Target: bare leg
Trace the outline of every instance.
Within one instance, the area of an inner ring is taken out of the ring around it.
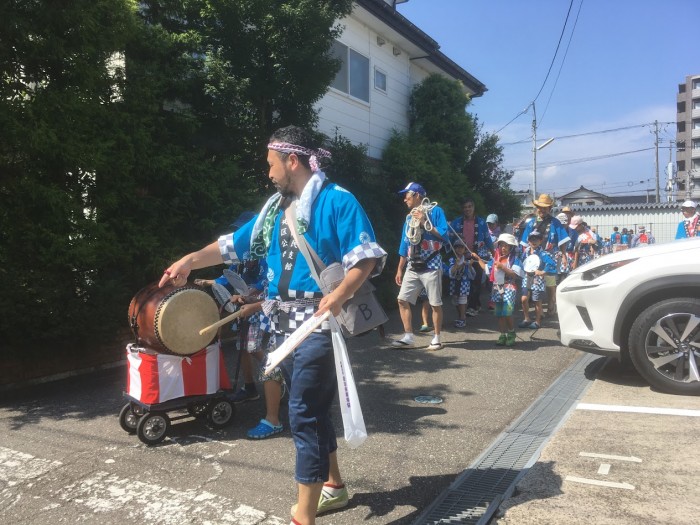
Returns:
[[[245,384],[250,384],[254,382],[253,371],[253,367],[250,353],[244,349],[240,351],[244,353],[241,357],[241,367],[243,378]]]
[[[466,320],[466,305],[464,304],[459,304],[456,306],[458,315],[458,319],[462,320]]]
[[[427,300],[423,300],[421,304],[422,325],[426,326],[430,326],[430,306],[428,301]]]
[[[279,412],[282,394],[282,386],[277,380],[268,380],[263,383],[265,398],[266,414],[265,419],[275,426],[280,425],[279,416]]]
[[[528,321],[529,323],[529,300],[528,295],[523,295],[521,299],[521,302],[523,311],[524,321]]]
[[[552,286],[546,288],[547,292],[548,300],[548,314],[552,314],[556,313],[556,287],[550,287]]]
[[[541,299],[540,301],[535,302],[535,319],[538,325],[541,325],[541,321],[543,313],[543,307]]]
[[[398,301],[400,315],[405,333],[413,333],[412,324],[412,318],[411,305],[407,301],[399,300]]]
[[[435,335],[439,337],[441,330],[443,317],[443,313],[442,306],[432,306],[433,313],[432,314]]]
[[[303,525],[315,525],[315,519],[323,483],[305,484],[298,483],[298,501],[294,519]],[[329,454],[329,463],[330,463],[328,483],[336,486],[340,486],[344,485],[340,472],[337,457],[337,450]]]

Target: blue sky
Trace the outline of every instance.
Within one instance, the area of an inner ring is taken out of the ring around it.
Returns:
[[[677,88],[687,75],[700,74],[700,53],[697,42],[700,7],[699,0],[574,0],[568,22],[553,68],[536,102],[538,146],[549,138],[590,133],[582,137],[558,138],[537,153],[537,191],[562,195],[582,186],[611,195],[655,193],[656,181],[653,126],[641,126],[655,122],[675,122]],[[440,50],[487,86],[488,91],[467,108],[478,117],[485,131],[496,132],[527,107],[540,91],[555,53],[569,8],[570,0],[411,0],[398,6],[397,10],[440,44]],[[510,185],[517,190],[529,190],[532,184],[532,109],[499,132],[505,155],[504,167],[516,171]],[[675,124],[660,124],[659,168],[663,201],[670,142],[675,139]],[[593,157],[609,157],[596,161],[570,162]],[[596,132],[628,127],[632,129],[603,133]],[[617,154],[650,148],[633,154]],[[523,144],[505,145],[523,140]]]

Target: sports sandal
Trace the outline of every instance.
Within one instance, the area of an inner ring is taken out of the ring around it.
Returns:
[[[394,340],[391,344],[392,347],[397,348],[413,348],[415,345],[414,341],[410,342],[405,341],[402,339],[398,340]]]
[[[424,333],[426,333],[432,331],[432,327],[428,325],[423,325],[419,328],[419,332]]]
[[[335,497],[333,496],[331,491],[324,485],[320,494],[316,515],[346,507],[349,502],[349,496],[346,486],[342,487]],[[294,504],[290,510],[292,517],[296,514],[298,504]]]
[[[434,351],[439,350],[443,348],[443,344],[440,342],[436,342],[438,343],[431,343],[427,348],[428,351]]]
[[[283,425],[279,425],[275,426],[265,419],[261,419],[258,425],[252,429],[247,432],[247,437],[251,439],[264,439],[280,433],[283,431]]]

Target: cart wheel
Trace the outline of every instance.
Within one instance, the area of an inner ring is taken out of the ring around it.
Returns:
[[[122,407],[119,416],[119,421],[121,428],[125,431],[130,434],[136,433],[137,426],[140,416],[134,413],[132,409],[131,403],[128,403]]]
[[[211,402],[209,410],[207,414],[207,419],[210,426],[216,429],[220,429],[225,427],[231,423],[235,414],[235,410],[233,404],[226,399],[219,399]]]
[[[188,413],[192,416],[197,418],[206,416],[207,412],[208,404],[205,402],[194,402],[188,404],[186,408]]]
[[[139,419],[136,429],[137,437],[144,443],[148,445],[153,445],[161,442],[164,438],[170,427],[170,420],[166,413],[162,412],[150,412]]]

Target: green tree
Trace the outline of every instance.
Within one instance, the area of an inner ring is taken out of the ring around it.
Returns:
[[[459,82],[435,74],[428,77],[412,90],[410,104],[410,127],[408,133],[394,133],[384,153],[384,171],[392,187],[399,187],[411,180],[423,183],[430,198],[438,202],[450,218],[461,212],[461,203],[464,197],[472,197],[475,201],[478,213],[483,214],[496,211],[507,217],[519,213],[519,207],[508,186],[513,173],[502,169],[502,151],[495,136],[482,133],[478,119],[466,111],[469,103]]]
[[[94,300],[95,270],[100,267],[105,231],[96,220],[90,201],[96,185],[96,173],[109,163],[112,138],[108,130],[112,121],[110,113],[116,80],[109,66],[116,50],[123,49],[134,30],[133,1],[77,0],[69,3],[11,1],[3,3],[0,19],[3,44],[0,48],[0,124],[3,130],[0,141],[0,287],[0,313],[3,344],[25,346],[33,341],[51,338],[57,341],[78,339],[85,335],[85,322],[97,322],[110,309],[108,304]]]
[[[129,299],[140,287],[160,275],[164,264],[224,232],[241,211],[258,207],[268,180],[263,174],[266,139],[274,128],[291,123],[308,126],[315,122],[314,103],[323,95],[338,65],[328,52],[338,31],[335,21],[351,11],[351,1],[297,0],[293,1],[121,0],[78,0],[68,3],[13,1],[0,5],[0,79],[0,175],[0,310],[4,343],[17,347],[42,343],[74,345],[87,338],[94,344],[114,336],[116,328],[124,326]]]

